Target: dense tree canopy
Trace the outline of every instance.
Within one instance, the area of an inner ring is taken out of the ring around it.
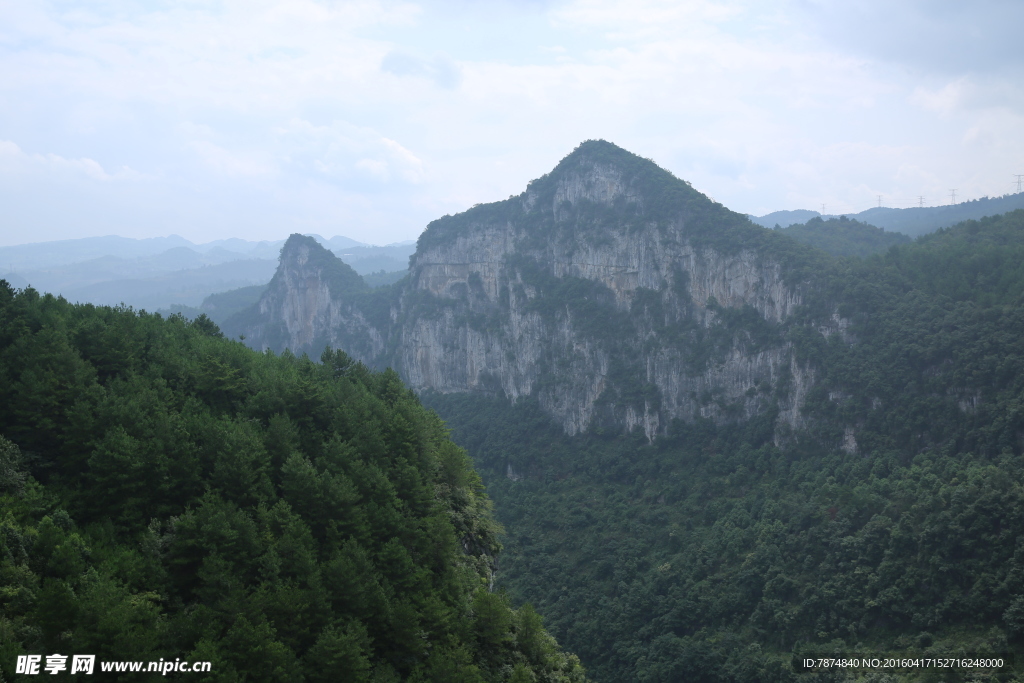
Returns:
[[[771,410],[750,421],[676,423],[652,444],[640,434],[620,434],[597,423],[586,436],[566,437],[534,403],[452,395],[424,397],[447,421],[480,468],[507,534],[499,579],[516,601],[530,600],[546,618],[555,636],[583,659],[596,681],[741,681],[796,680],[789,661],[794,651],[974,653],[1020,651],[1024,644],[1024,301],[1024,210],[951,228],[866,259],[838,258],[805,265],[807,293],[802,309],[772,332],[793,345],[800,366],[815,379],[796,430],[779,423]],[[791,388],[784,383],[757,388],[783,398]],[[725,341],[749,351],[751,340],[736,332]],[[723,319],[723,329],[746,329],[746,325]],[[843,321],[822,333],[822,322]]]
[[[303,356],[260,354],[223,337],[212,321],[80,305],[0,283],[0,678],[11,680],[17,654],[92,653],[102,660],[210,660],[213,681],[584,681],[578,659],[561,651],[529,606],[513,610],[505,594],[491,592],[492,569],[500,543],[480,479],[435,414],[424,409],[393,372],[372,373],[340,351],[326,351],[318,364]]]
[[[885,251],[892,246],[911,243],[910,237],[898,232],[887,232],[878,227],[842,216],[826,220],[816,217],[802,224],[794,224],[784,228],[776,228],[783,234],[800,242],[822,250],[836,256],[863,257]]]

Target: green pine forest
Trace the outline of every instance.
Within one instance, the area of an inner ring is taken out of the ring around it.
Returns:
[[[179,674],[180,679],[211,681],[352,682],[585,682],[579,659],[561,650],[530,605],[514,607],[507,592],[491,589],[500,533],[480,478],[436,414],[425,409],[392,371],[372,372],[340,351],[326,350],[319,362],[289,354],[261,354],[226,338],[205,315],[193,321],[127,309],[77,305],[0,281],[0,681],[22,680],[14,671],[18,654],[96,654],[99,661],[181,659],[212,662],[211,674]],[[157,674],[119,674],[116,680],[156,680]],[[48,680],[72,680],[66,671]]]
[[[772,410],[747,423],[677,422],[651,443],[640,433],[625,434],[598,425],[582,436],[566,437],[534,401],[431,394],[422,399],[444,417],[481,472],[506,533],[497,576],[515,603],[531,602],[560,643],[580,656],[593,680],[643,683],[813,680],[814,675],[792,670],[793,653],[1017,653],[1017,670],[1024,669],[1024,393],[1024,210],[955,226],[863,259],[820,255],[801,261],[809,292],[796,316],[762,333],[794,344],[797,361],[816,373],[799,430],[779,429]],[[963,672],[871,673],[864,680],[968,680]],[[751,349],[758,341],[723,318],[723,332],[740,349]],[[816,328],[835,311],[851,322],[843,334],[822,335]],[[756,389],[779,399],[792,389],[783,382]],[[1020,673],[1003,672],[987,680],[1024,680]]]

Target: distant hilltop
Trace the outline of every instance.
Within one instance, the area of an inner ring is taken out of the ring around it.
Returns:
[[[284,241],[255,241],[233,238],[197,244],[176,235],[136,240],[118,236],[94,237],[0,247],[0,276],[16,288],[34,287],[38,291],[61,295],[74,302],[108,305],[126,304],[139,309],[195,315],[203,311],[215,319],[224,306],[207,311],[207,299],[212,295],[234,291],[226,300],[237,301],[239,296],[265,287],[274,274]],[[316,234],[308,236],[350,265],[372,285],[395,281],[407,271],[409,258],[416,248],[413,241],[381,246],[368,245],[343,236],[326,239]]]
[[[930,233],[941,228],[949,227],[966,220],[977,220],[983,217],[1006,213],[1024,207],[1024,193],[1016,193],[998,197],[977,199],[952,205],[907,208],[903,209],[880,207],[873,208],[854,214],[843,214],[850,218],[890,231],[898,232],[914,237]],[[824,218],[839,217],[810,210],[784,210],[770,213],[759,217],[750,215],[750,219],[760,225],[770,228],[777,226],[783,228],[819,217]]]

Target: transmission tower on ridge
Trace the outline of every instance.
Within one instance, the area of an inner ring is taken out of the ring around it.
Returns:
[[[882,195],[877,195],[878,199],[878,208],[881,208],[881,205]]]
[[[952,189],[950,190],[951,198],[951,204],[954,205],[956,204],[956,189]]]
[[[1017,180],[1017,191],[1018,193],[1022,192],[1022,178],[1024,178],[1024,174],[1014,174]]]
[[[922,196],[918,196],[919,202],[919,208],[923,208],[923,201],[924,197]]]

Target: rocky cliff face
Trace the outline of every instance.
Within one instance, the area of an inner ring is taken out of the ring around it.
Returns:
[[[326,346],[349,349],[354,356],[368,359],[380,356],[383,351],[386,326],[370,324],[364,313],[369,288],[355,271],[312,238],[296,234],[291,236],[283,247],[279,266],[269,287],[254,308],[227,322],[226,327],[232,333],[240,331],[250,345],[261,350],[272,349],[280,352],[287,348],[297,353],[306,352],[317,358]]]
[[[797,427],[802,403],[814,374],[796,361],[782,329],[802,299],[802,283],[786,278],[782,259],[773,255],[774,235],[711,201],[658,167],[605,142],[584,144],[520,196],[435,221],[421,237],[408,278],[372,300],[363,291],[331,292],[321,266],[310,266],[314,242],[294,237],[286,244],[276,282],[260,303],[252,333],[258,345],[318,352],[324,344],[339,346],[370,365],[393,365],[413,389],[443,392],[489,392],[514,400],[533,395],[572,435],[597,423],[641,428],[651,438],[672,420],[705,417],[720,421],[743,419],[777,408],[780,421]]]

